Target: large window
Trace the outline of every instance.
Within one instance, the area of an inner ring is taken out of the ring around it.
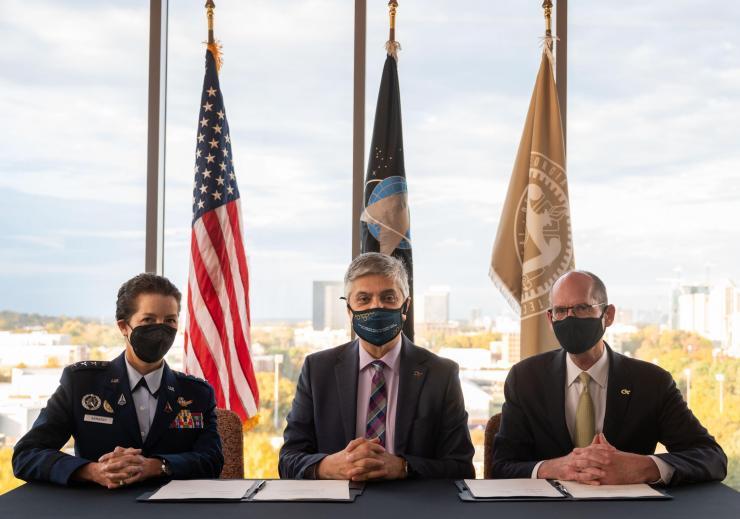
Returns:
[[[261,409],[259,426],[245,436],[247,477],[277,477],[277,451],[282,442],[282,432],[304,356],[311,351],[337,345],[348,339],[346,321],[336,288],[351,257],[352,81],[353,3],[340,0],[320,2],[244,2],[218,1],[215,17],[215,37],[223,43],[224,64],[220,76],[233,150],[233,160],[241,197],[244,231],[250,278],[250,300],[252,320],[252,353],[260,391]],[[206,16],[200,4],[171,2],[169,34],[165,273],[181,287],[186,287],[190,246],[191,203],[198,117],[204,70]],[[277,420],[275,414],[274,365],[277,360],[280,373]]]
[[[731,457],[728,483],[740,489],[738,375],[740,368],[740,235],[737,230],[740,105],[739,8],[732,3],[628,2],[615,6],[571,2],[568,35],[568,173],[576,266],[602,275],[619,315],[606,337],[613,349],[669,369],[690,406]],[[79,1],[70,3],[9,1],[0,30],[13,47],[0,57],[3,127],[0,149],[4,216],[0,225],[0,493],[19,483],[9,476],[11,445],[28,429],[56,385],[63,366],[77,360],[110,359],[123,347],[113,323],[114,297],[121,282],[144,269],[149,2]],[[349,339],[341,280],[351,256],[352,136],[354,3],[346,0],[218,1],[214,33],[223,45],[224,64],[220,74],[242,207],[244,237],[250,274],[251,352],[260,391],[260,422],[245,434],[246,477],[275,477],[282,432],[305,356]],[[399,72],[415,278],[416,343],[459,363],[478,475],[482,475],[484,425],[502,407],[504,377],[519,357],[518,322],[488,277],[490,255],[540,59],[544,23],[539,2],[404,0],[398,8],[396,37],[401,44]],[[202,2],[169,1],[168,25],[164,274],[187,292],[196,137],[204,68],[206,21]],[[387,2],[368,2],[364,164],[366,165],[388,32]],[[176,369],[182,367],[182,337],[167,358]]]
[[[541,52],[538,41],[545,25],[536,8],[523,2],[467,2],[453,7],[445,1],[410,0],[398,3],[396,38],[401,43],[398,65],[403,123],[405,165],[408,182],[414,267],[415,342],[455,361],[461,366],[461,379],[476,456],[474,462],[479,478],[483,474],[484,427],[489,417],[500,410],[503,399],[503,383],[510,364],[509,347],[512,338],[508,307],[488,276],[492,246]],[[366,133],[369,148],[388,31],[387,6],[368,2]],[[496,326],[493,320],[502,315],[508,316]]]
[[[740,154],[736,135],[740,134],[740,62],[736,50],[740,27],[736,22],[740,13],[737,5],[714,2],[707,4],[627,1],[615,6],[572,3],[569,32],[569,176],[576,265],[603,275],[612,301],[620,311],[612,345],[670,371],[692,410],[726,450],[730,460],[728,484],[740,485],[738,394],[737,379],[740,348],[740,235],[736,224],[740,195],[737,165]]]
[[[149,11],[148,1],[106,2],[88,0],[69,3],[46,1],[30,2],[4,1],[0,32],[8,44],[0,59],[3,121],[0,143],[0,185],[3,195],[3,216],[0,220],[0,396],[0,492],[13,485],[9,463],[12,443],[28,428],[58,383],[61,366],[85,358],[106,358],[122,349],[112,325],[116,292],[121,282],[144,269],[144,245],[148,31]],[[44,368],[46,373],[23,372],[27,369]]]

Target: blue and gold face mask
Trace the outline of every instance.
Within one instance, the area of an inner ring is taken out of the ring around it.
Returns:
[[[408,299],[401,307],[396,309],[374,308],[362,311],[355,311],[348,304],[347,306],[352,313],[352,325],[353,329],[358,336],[367,342],[376,346],[380,347],[394,339],[401,332],[403,325],[403,315],[407,312],[408,306]]]

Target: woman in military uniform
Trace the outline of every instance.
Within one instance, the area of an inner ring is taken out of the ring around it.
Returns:
[[[28,433],[16,444],[12,462],[16,477],[29,481],[48,481],[65,485],[75,482],[94,482],[110,489],[156,477],[183,479],[218,477],[224,463],[216,422],[214,391],[208,383],[200,379],[171,370],[163,358],[175,340],[181,297],[179,290],[166,278],[152,274],[140,274],[124,283],[119,290],[116,307],[117,324],[125,341],[125,351],[113,361],[84,361],[64,368],[59,386]],[[75,441],[75,456],[60,452],[71,436]]]

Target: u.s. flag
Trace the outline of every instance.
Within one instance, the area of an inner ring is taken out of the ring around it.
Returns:
[[[242,235],[242,220],[239,194],[233,165],[231,142],[219,80],[213,46],[209,46],[206,55],[206,67],[198,126],[192,205],[193,212],[185,342],[185,372],[204,378],[214,387],[217,407],[234,411],[245,421],[257,414],[259,402],[258,389],[250,356],[250,322],[248,269]]]

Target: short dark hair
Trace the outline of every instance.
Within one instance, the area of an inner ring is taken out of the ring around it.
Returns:
[[[150,273],[141,273],[123,283],[118,292],[116,306],[116,321],[123,320],[127,322],[137,310],[136,305],[136,300],[140,294],[156,294],[174,297],[177,302],[179,313],[181,301],[181,293],[178,289],[170,280],[165,277]]]

